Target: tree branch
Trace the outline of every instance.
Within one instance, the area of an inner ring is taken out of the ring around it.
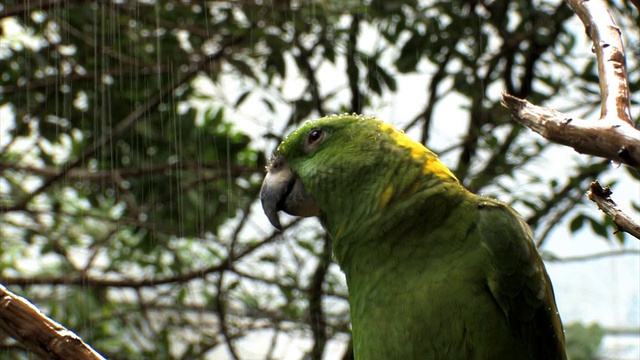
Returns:
[[[640,225],[635,222],[633,218],[623,212],[611,198],[610,196],[612,192],[609,187],[602,188],[602,187],[597,180],[591,183],[590,191],[587,192],[587,195],[590,200],[594,201],[603,212],[613,220],[614,224],[618,227],[618,231],[622,231],[626,232],[640,240]]]
[[[442,81],[445,80],[448,75],[446,69],[452,56],[452,52],[447,49],[443,59],[439,62],[437,71],[431,76],[429,84],[427,88],[427,95],[428,99],[425,107],[422,112],[415,117],[404,129],[406,131],[415,125],[418,121],[423,120],[421,142],[426,145],[429,139],[430,131],[430,127],[434,110],[437,102],[443,97],[442,94],[438,93],[438,88]]]
[[[558,262],[562,263],[571,262],[580,262],[593,260],[597,260],[610,257],[617,256],[624,256],[628,255],[635,256],[640,256],[640,250],[630,249],[623,249],[619,250],[609,251],[590,254],[573,256],[561,257],[552,253],[547,251],[542,251],[541,256],[545,262]]]
[[[309,289],[309,323],[313,334],[314,342],[310,356],[314,360],[322,360],[327,340],[327,329],[325,316],[322,305],[322,301],[324,293],[323,288],[328,267],[331,261],[332,252],[331,249],[331,241],[327,235],[322,239],[323,243],[323,250],[320,256],[317,267],[312,277]]]
[[[0,284],[0,326],[5,332],[18,341],[27,349],[44,359],[54,359],[105,360],[105,358],[85,343],[74,333],[48,317],[26,299],[12,293],[5,287]]]
[[[224,338],[230,355],[233,360],[237,360],[240,359],[234,342],[235,338],[231,334],[227,325],[226,316],[226,293],[222,291],[224,278],[224,271],[221,271],[217,285],[218,294],[215,298],[215,307],[218,313],[220,324],[220,330]]]
[[[198,269],[188,272],[171,276],[154,278],[132,278],[110,279],[87,276],[51,277],[11,277],[0,275],[0,282],[5,284],[25,286],[34,285],[70,285],[101,288],[109,287],[122,288],[131,288],[135,289],[145,287],[151,287],[165,284],[184,283],[199,278],[204,278],[206,275],[219,272],[230,269],[232,264],[257,250],[263,246],[280,238],[283,233],[281,230],[273,233],[262,241],[251,245],[236,254],[230,254],[228,258],[215,265],[202,269]],[[283,231],[301,221],[302,218],[296,218],[284,227]]]
[[[593,48],[597,59],[602,101],[601,114],[601,119],[621,120],[632,126],[630,111],[630,96],[624,49],[620,29],[616,24],[604,1],[600,0],[565,0],[582,21],[589,36],[594,44]]]
[[[314,48],[308,49],[303,45],[299,35],[294,36],[294,43],[299,51],[299,58],[301,62],[301,66],[305,73],[308,83],[308,90],[311,96],[315,109],[321,117],[326,115],[323,105],[323,98],[320,96],[319,85],[316,75],[316,71],[311,64],[311,60],[313,49]]]
[[[542,197],[542,203],[532,216],[525,219],[526,221],[536,234],[538,234],[537,228],[542,221],[547,222],[559,221],[561,218],[556,217],[558,211],[563,212],[566,208],[571,207],[583,197],[582,182],[586,179],[591,179],[597,177],[604,169],[608,165],[605,161],[601,163],[596,163],[590,166],[581,168],[578,172],[570,177],[565,185],[560,189],[553,189],[552,194],[549,198]],[[540,248],[546,239],[547,230],[543,230],[542,236],[537,236],[536,246]]]
[[[357,13],[353,15],[351,24],[348,33],[349,39],[347,43],[346,64],[346,71],[348,78],[349,86],[351,93],[351,111],[355,113],[362,113],[364,103],[364,99],[363,95],[360,91],[359,86],[360,80],[358,64],[357,41],[359,32],[360,18]]]
[[[603,118],[597,121],[589,121],[569,116],[554,110],[535,105],[525,100],[520,99],[507,94],[503,94],[503,103],[511,112],[512,117],[519,123],[531,129],[553,142],[572,147],[578,152],[606,158],[616,162],[625,164],[640,171],[640,132],[626,122],[619,119],[609,118]]]
[[[167,172],[176,170],[200,172],[206,170],[214,173],[206,180],[224,179],[231,177],[237,177],[250,175],[256,173],[262,174],[264,170],[253,167],[238,165],[229,165],[221,161],[190,161],[188,160],[165,164],[155,164],[146,166],[114,168],[109,170],[94,170],[83,168],[78,168],[70,169],[67,174],[66,179],[96,181],[103,181],[107,179],[122,178],[161,176],[166,176]],[[54,166],[40,166],[24,165],[20,163],[0,163],[0,171],[12,170],[19,172],[25,172],[41,176],[55,176],[61,169]]]

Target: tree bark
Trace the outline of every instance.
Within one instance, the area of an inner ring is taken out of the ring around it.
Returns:
[[[587,194],[589,199],[595,202],[602,211],[609,216],[620,231],[624,231],[640,240],[640,226],[629,216],[620,210],[615,202],[609,197],[612,193],[609,187],[602,188],[602,187],[597,180],[593,182],[592,181],[590,190]]]
[[[48,317],[26,299],[12,293],[4,286],[0,285],[0,328],[21,344],[29,351],[44,359],[104,360],[105,358],[84,342],[79,336]]]

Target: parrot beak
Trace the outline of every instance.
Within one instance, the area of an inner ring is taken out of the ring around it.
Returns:
[[[282,231],[282,226],[276,213],[281,210],[291,215],[307,217],[319,215],[319,210],[315,201],[307,191],[299,178],[291,169],[289,165],[282,156],[275,155],[270,161],[267,167],[267,172],[261,188],[260,195],[263,209],[271,224],[278,229]]]

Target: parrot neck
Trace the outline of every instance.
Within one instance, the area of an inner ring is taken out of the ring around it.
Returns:
[[[387,186],[381,193],[372,211],[361,213],[347,209],[340,218],[348,220],[340,222],[322,221],[331,236],[333,241],[333,250],[338,262],[347,274],[348,270],[344,268],[342,264],[354,264],[356,257],[373,264],[384,259],[384,251],[373,251],[382,259],[362,259],[361,254],[371,254],[370,249],[376,248],[393,247],[395,241],[408,241],[412,232],[418,232],[422,234],[432,232],[439,227],[450,226],[445,220],[450,217],[451,212],[458,208],[461,202],[468,198],[468,193],[455,178],[445,179],[435,176],[430,176],[408,184],[400,191],[394,192],[392,186]]]

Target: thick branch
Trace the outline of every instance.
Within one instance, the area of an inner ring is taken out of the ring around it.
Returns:
[[[601,119],[619,119],[632,125],[630,110],[630,96],[624,49],[620,29],[617,25],[603,0],[567,0],[568,4],[579,17],[585,26],[587,34],[591,37],[597,59],[602,101],[601,114]]]
[[[521,124],[533,130],[549,140],[560,144],[572,147],[580,153],[584,153],[602,157],[630,166],[640,171],[640,131],[627,123],[614,118],[604,118],[598,121],[588,121],[577,118],[573,118],[560,112],[532,104],[528,101],[517,98],[507,94],[503,94],[503,103],[511,112],[513,118]]]
[[[602,187],[597,180],[591,183],[590,191],[587,192],[588,198],[596,203],[603,212],[612,219],[614,223],[618,227],[618,231],[624,231],[639,239],[640,239],[640,225],[635,222],[630,216],[624,213],[610,197],[612,193],[609,187],[602,188]]]
[[[5,332],[18,341],[27,349],[44,359],[67,359],[90,360],[105,359],[75,334],[45,315],[25,298],[16,295],[7,290],[4,286],[0,285],[0,326]]]

